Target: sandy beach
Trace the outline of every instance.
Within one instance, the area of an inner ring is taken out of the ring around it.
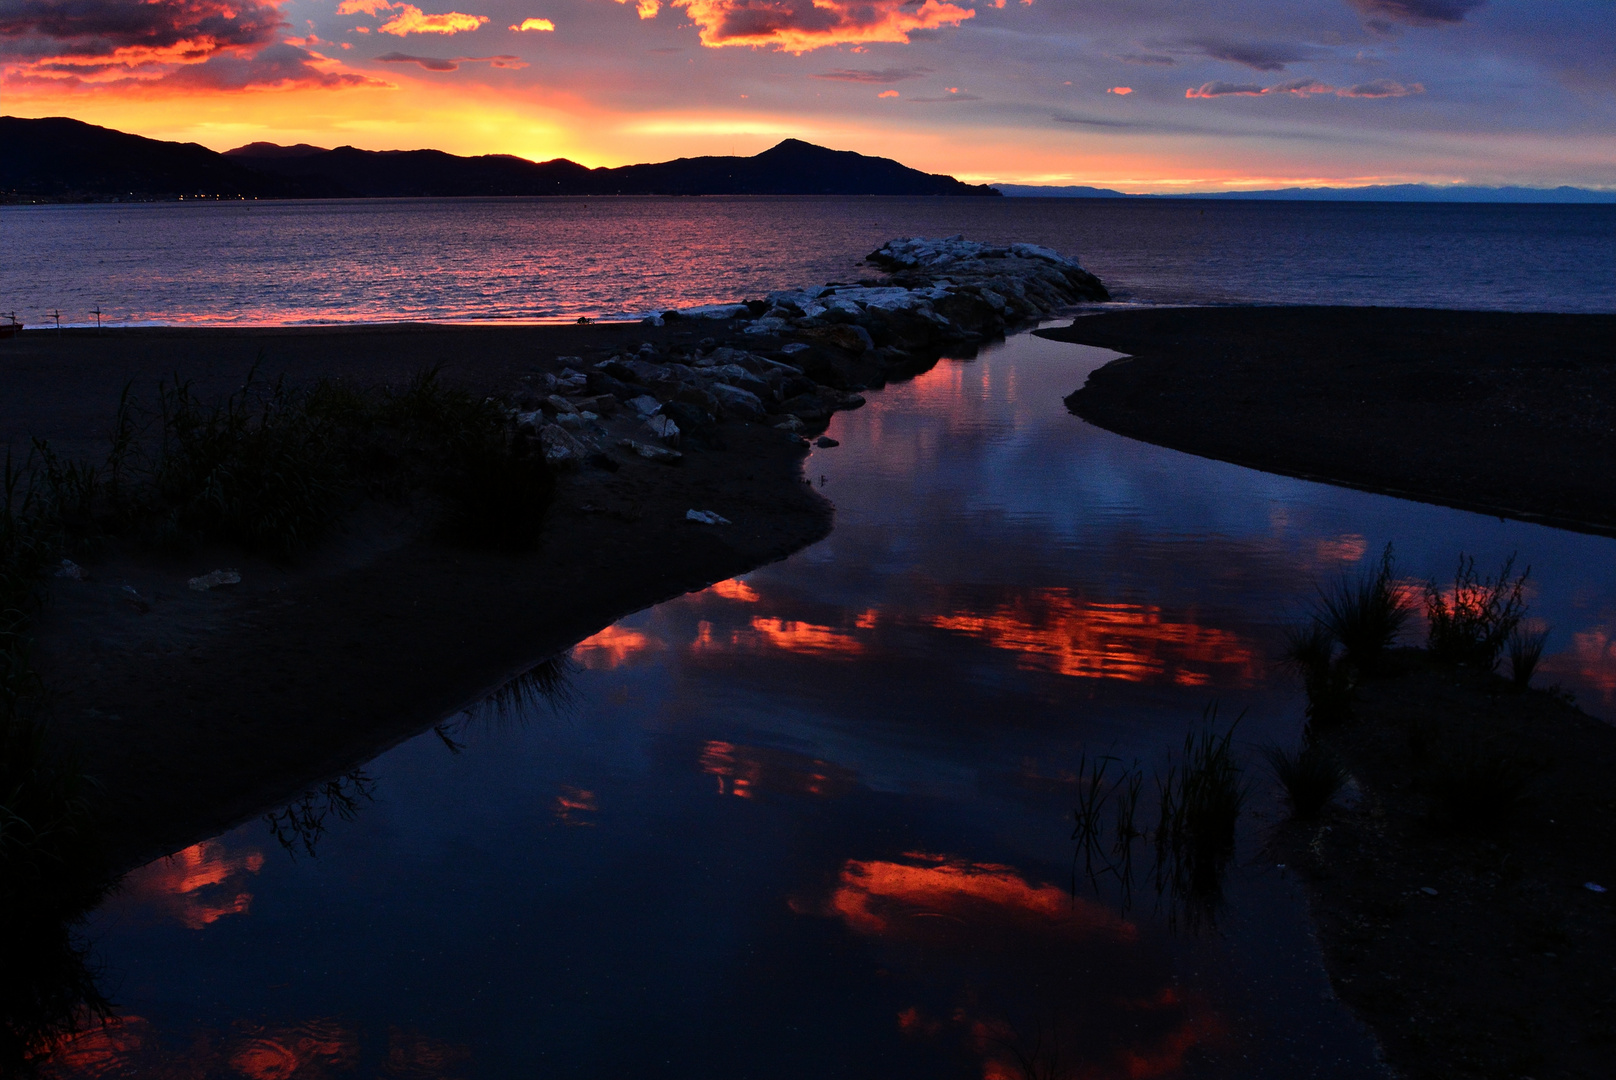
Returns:
[[[1067,401],[1074,413],[1109,430],[1164,446],[1269,471],[1588,532],[1616,534],[1616,504],[1609,498],[1616,471],[1616,368],[1609,343],[1616,338],[1616,316],[1450,311],[1392,308],[1234,307],[1142,310],[1081,317],[1068,328],[1039,331],[1043,336],[1115,349],[1129,355],[1096,371]]]

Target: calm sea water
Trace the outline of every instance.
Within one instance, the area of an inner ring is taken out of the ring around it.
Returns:
[[[1078,256],[1125,300],[1152,303],[1339,303],[1572,312],[1616,310],[1616,206],[1529,206],[1006,199],[632,198],[396,200],[0,207],[0,314],[13,310],[29,325],[92,323],[97,307],[105,323],[293,323],[345,321],[615,318],[868,275],[862,257],[894,236],[961,234],[991,242],[1032,241]]]
[[[1608,717],[1616,690],[1616,542],[1278,477],[1134,442],[1070,417],[1059,400],[1111,353],[1019,335],[972,361],[948,361],[831,423],[840,447],[812,452],[805,471],[837,504],[836,532],[790,559],[629,617],[576,646],[567,698],[506,711],[475,707],[444,729],[399,746],[367,766],[373,796],[350,821],[333,815],[314,855],[282,850],[263,823],[251,823],[135,872],[89,928],[122,1022],[63,1051],[56,1076],[395,1077],[1012,1078],[1022,1057],[1084,1077],[1379,1077],[1370,1043],[1328,993],[1297,886],[1261,852],[1279,808],[1261,772],[1216,932],[1173,928],[1147,891],[1131,911],[1072,882],[1071,820],[1080,755],[1110,753],[1158,765],[1210,701],[1237,716],[1240,754],[1299,737],[1298,688],[1272,665],[1284,623],[1302,611],[1318,579],[1363,568],[1390,541],[1409,581],[1447,575],[1461,549],[1494,566],[1513,551],[1532,566],[1531,609],[1554,630],[1544,674]]]

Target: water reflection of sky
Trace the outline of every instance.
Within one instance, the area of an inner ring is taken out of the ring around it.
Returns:
[[[600,1075],[1013,1077],[1032,1058],[1086,1077],[1371,1075],[1368,1044],[1326,999],[1293,884],[1260,863],[1255,820],[1221,936],[1172,935],[1152,913],[1070,894],[1069,825],[1078,755],[1109,750],[1154,761],[1210,699],[1247,713],[1246,743],[1295,737],[1299,695],[1271,666],[1281,624],[1305,605],[1314,579],[1361,565],[1392,540],[1409,581],[1447,573],[1459,549],[1494,563],[1515,549],[1533,568],[1533,609],[1556,629],[1548,670],[1601,712],[1616,687],[1613,543],[1255,473],[1122,440],[1067,416],[1059,401],[1104,354],[1023,336],[973,362],[948,362],[833,422],[841,446],[812,454],[806,471],[837,503],[836,532],[796,557],[630,617],[577,646],[571,707],[457,725],[458,754],[430,733],[373,762],[378,801],[328,834],[315,858],[285,856],[255,823],[141,870],[95,920],[95,939],[124,1020],[66,1050],[61,1075],[499,1077]]]

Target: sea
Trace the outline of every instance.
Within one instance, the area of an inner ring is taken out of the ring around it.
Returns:
[[[962,235],[989,242],[1034,242],[1077,257],[1108,284],[1118,301],[1135,304],[1347,304],[1574,312],[1616,310],[1616,206],[1375,204],[1094,199],[707,197],[703,198],[441,199],[152,203],[0,207],[0,319],[11,311],[27,325],[286,324],[412,320],[451,321],[630,319],[669,308],[760,297],[768,292],[871,276],[863,257],[892,237]]]
[[[1391,544],[1403,585],[1448,580],[1462,552],[1486,568],[1529,566],[1530,625],[1551,635],[1538,676],[1606,719],[1616,717],[1616,541],[1248,470],[1127,439],[1072,417],[1060,400],[1116,353],[1019,334],[885,388],[835,418],[803,474],[837,509],[832,535],[786,559],[625,617],[548,661],[541,691],[470,702],[432,729],[252,820],[136,869],[80,929],[77,959],[113,1004],[113,1024],[58,1041],[46,1077],[680,1078],[998,1080],[1032,1076],[1351,1080],[1385,1076],[1373,1038],[1334,996],[1311,931],[1302,885],[1265,845],[1286,811],[1260,751],[1299,743],[1304,696],[1275,658],[1323,584],[1367,570]],[[133,325],[611,318],[860,276],[859,258],[891,236],[952,234],[1043,243],[1080,256],[1127,304],[1346,303],[1560,311],[1612,311],[1616,208],[975,200],[619,199],[4,208],[5,304]],[[1086,873],[1072,831],[1089,772],[1102,759],[1158,776],[1208,720],[1232,736],[1251,791],[1216,903],[1153,889],[1147,850],[1136,882]]]

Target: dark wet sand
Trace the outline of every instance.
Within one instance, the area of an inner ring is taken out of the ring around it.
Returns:
[[[691,452],[674,468],[621,454],[621,472],[583,469],[564,480],[541,547],[529,556],[498,555],[451,548],[424,538],[420,518],[405,507],[364,506],[304,562],[288,569],[222,549],[177,557],[130,551],[85,561],[92,581],[51,580],[36,651],[58,733],[77,742],[105,792],[104,815],[113,863],[123,868],[190,844],[267,810],[445,718],[529,666],[635,610],[783,557],[829,533],[832,509],[801,478],[802,449],[772,427],[732,422],[722,428],[728,450]],[[519,389],[521,376],[557,368],[556,357],[665,340],[680,331],[631,326],[476,328],[398,327],[292,330],[134,330],[29,334],[0,344],[0,435],[21,452],[29,435],[45,436],[63,450],[99,461],[120,389],[134,379],[137,393],[178,372],[209,396],[231,392],[256,360],[264,374],[298,381],[339,374],[363,383],[397,382],[438,363],[447,379],[487,392]],[[188,590],[186,579],[222,567],[241,569],[241,585],[204,593]],[[718,528],[685,521],[687,509],[716,510],[735,524]]]
[[[1037,331],[1044,337],[1111,348],[1129,355],[1098,370],[1066,402],[1074,413],[1106,429],[1160,445],[1270,471],[1588,532],[1616,534],[1616,315],[1529,314],[1382,308],[1245,307],[1141,310],[1080,317],[1068,328]]]
[[[1547,692],[1518,692],[1501,677],[1433,665],[1411,649],[1400,656],[1393,673],[1364,683],[1352,720],[1321,735],[1347,762],[1360,789],[1356,805],[1337,807],[1313,823],[1289,822],[1273,838],[1273,856],[1308,883],[1312,914],[1336,994],[1370,1024],[1393,1066],[1405,1077],[1462,1080],[1502,1077],[1589,1078],[1608,1076],[1616,1028],[1616,803],[1609,781],[1616,768],[1616,730]],[[1524,805],[1499,829],[1477,831],[1455,828],[1432,795],[1433,767],[1469,755],[1498,755],[1531,774]],[[1587,881],[1613,891],[1588,890]]]

